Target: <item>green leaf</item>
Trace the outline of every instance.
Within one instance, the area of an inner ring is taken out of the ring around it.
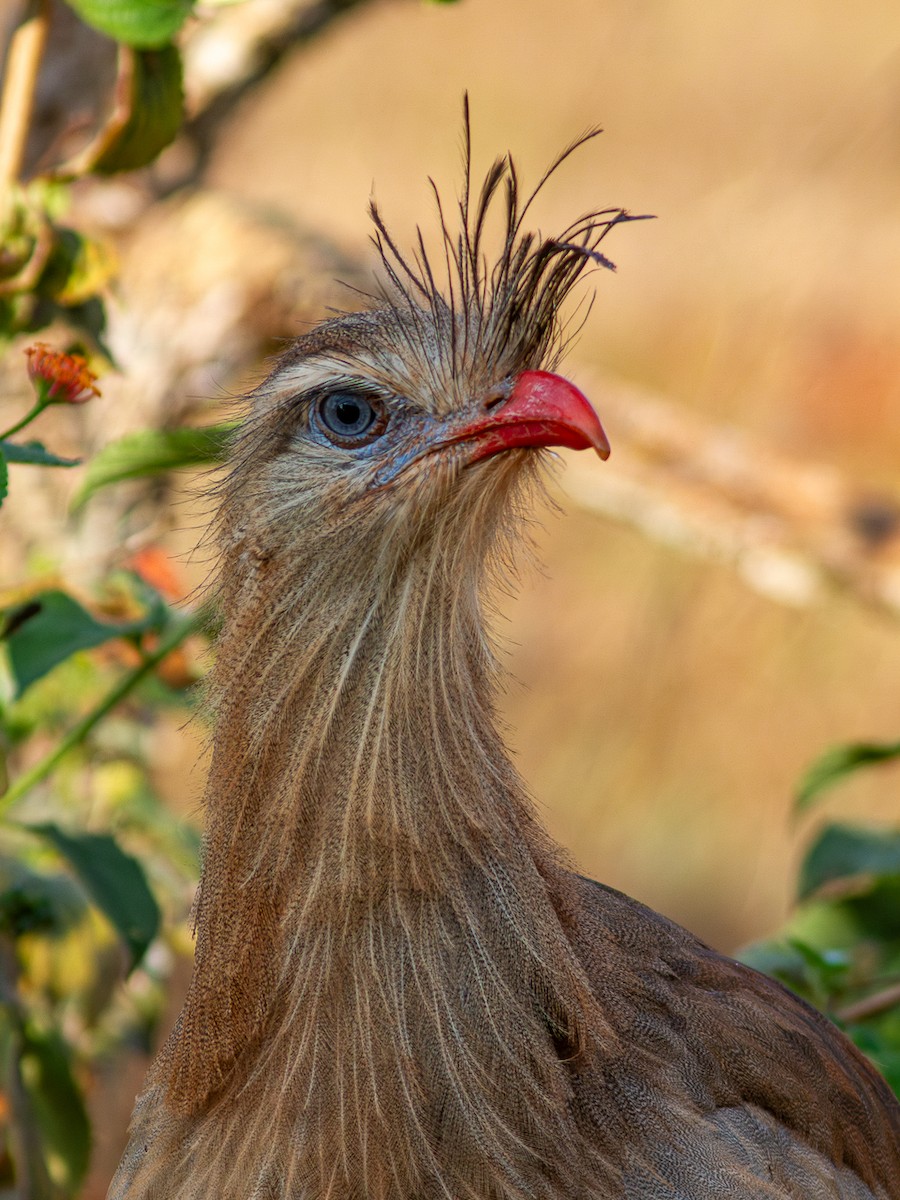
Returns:
[[[67,833],[53,823],[24,827],[48,841],[69,862],[97,906],[107,917],[123,939],[130,952],[132,969],[139,961],[159,929],[160,912],[140,863],[121,849],[112,836],[104,834]]]
[[[151,163],[164,148],[174,140],[182,125],[184,113],[183,74],[180,52],[173,44],[158,49],[132,51],[130,68],[120,82],[121,97],[119,108],[96,143],[90,150],[84,163],[85,168],[99,174],[109,174],[137,169]]]
[[[834,998],[846,985],[851,965],[851,956],[843,949],[818,947],[795,937],[784,937],[746,947],[741,953],[741,960],[756,969],[776,978],[823,1010],[830,1007]]]
[[[8,463],[18,463],[31,464],[52,467],[62,467],[66,468],[80,465],[82,460],[65,458],[60,457],[50,452],[39,441],[33,441],[23,444],[17,444],[7,441],[0,441],[0,453]]]
[[[86,24],[117,41],[129,46],[151,48],[170,42],[182,26],[193,8],[193,0],[67,0]]]
[[[0,443],[0,507],[1,507],[8,493],[8,471],[6,453],[6,443]]]
[[[120,623],[99,622],[70,596],[58,589],[37,594],[25,605],[7,612],[5,637],[11,669],[19,697],[33,683],[77,651],[94,647],[116,638],[147,631],[155,617]]]
[[[844,902],[843,906],[855,923],[859,938],[866,941],[872,950],[877,943],[886,954],[893,942],[900,950],[900,872],[893,874],[883,874],[873,877],[864,877],[864,881],[871,884],[863,892],[860,887],[861,879],[856,879],[857,893],[849,896]]]
[[[846,950],[834,948],[822,949],[798,938],[789,938],[789,944],[800,955],[807,969],[824,991],[830,992],[845,983],[851,963],[850,955]]]
[[[173,469],[219,463],[225,460],[236,426],[230,422],[201,428],[181,428],[167,431],[147,430],[128,435],[104,447],[89,463],[84,481],[73,502],[73,510],[80,509],[95,492],[112,484],[127,480],[157,475]]]
[[[794,800],[794,812],[799,813],[805,811],[820,794],[837,783],[850,773],[864,767],[889,761],[900,756],[900,742],[890,743],[855,743],[831,748],[812,764],[802,779]]]
[[[798,888],[798,898],[802,900],[815,893],[827,888],[829,893],[839,897],[858,895],[869,892],[881,881],[900,877],[900,831],[872,829],[848,825],[834,824],[826,827],[810,848],[801,867]]]
[[[117,263],[115,256],[106,244],[68,227],[58,226],[53,229],[54,240],[45,266],[38,281],[36,290],[41,297],[65,309],[76,308],[98,295],[116,273]]]
[[[143,610],[145,615],[141,619],[141,631],[161,631],[167,624],[170,618],[170,609],[159,591],[133,570],[121,570],[110,575],[107,580],[107,589],[112,596],[122,595],[126,611],[133,607]]]
[[[77,924],[84,916],[86,905],[84,894],[69,875],[58,873],[50,874],[33,870],[22,862],[2,855],[0,859],[0,930],[16,938],[25,934],[39,932],[54,937],[63,935]]]
[[[81,1091],[73,1076],[68,1049],[61,1035],[55,1031],[38,1030],[28,1021],[21,1030],[20,1057],[20,1071],[29,1106],[42,1144],[43,1156],[55,1181],[63,1186],[66,1195],[74,1195],[83,1181],[89,1164],[91,1145],[91,1128]]]

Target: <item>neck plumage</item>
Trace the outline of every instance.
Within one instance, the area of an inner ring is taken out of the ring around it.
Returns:
[[[205,866],[196,910],[197,948],[194,978],[180,1023],[155,1072],[170,1106],[195,1126],[215,1118],[217,1139],[231,1126],[247,1160],[227,1164],[231,1179],[280,1180],[273,1195],[398,1197],[551,1195],[560,1184],[542,1176],[559,1138],[570,1137],[565,1061],[584,1052],[587,992],[551,901],[564,875],[536,823],[494,725],[492,653],[484,637],[477,593],[452,560],[423,568],[415,554],[372,576],[368,591],[354,593],[309,577],[301,591],[285,586],[270,558],[242,551],[241,584],[224,598],[230,617],[220,641],[214,681],[217,726],[209,785]],[[204,1185],[227,1195],[227,1179],[211,1174]]]

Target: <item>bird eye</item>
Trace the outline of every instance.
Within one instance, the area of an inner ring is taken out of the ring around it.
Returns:
[[[386,417],[380,407],[359,392],[347,390],[330,392],[322,398],[317,407],[318,422],[329,439],[342,446],[351,447],[363,444],[380,435],[386,423]]]

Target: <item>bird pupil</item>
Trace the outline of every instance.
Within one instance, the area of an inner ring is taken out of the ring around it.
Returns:
[[[360,405],[355,401],[349,399],[345,399],[338,402],[336,406],[336,414],[339,420],[344,424],[352,426],[359,422],[361,415]]]

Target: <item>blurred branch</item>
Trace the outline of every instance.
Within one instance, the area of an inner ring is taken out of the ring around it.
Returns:
[[[843,1022],[848,1023],[860,1021],[882,1014],[900,1004],[900,983],[896,983],[874,994],[841,1008],[836,1015]]]
[[[805,607],[836,588],[895,616],[900,616],[900,498],[845,479],[836,469],[791,458],[734,429],[713,425],[667,400],[608,379],[600,379],[587,389],[597,404],[614,449],[610,465],[602,470],[582,456],[573,456],[566,473],[566,489],[580,506],[637,528],[648,537],[697,556],[729,564],[756,591],[787,604]]]
[[[19,178],[27,140],[38,72],[48,30],[48,12],[46,0],[29,0],[21,18],[10,39],[6,58],[2,96],[0,100],[0,188],[5,189]]]
[[[312,40],[340,18],[361,7],[371,0],[257,0],[252,3],[224,7],[197,26],[185,45],[184,51],[188,106],[191,115],[185,129],[194,141],[197,152],[194,177],[200,174],[213,147],[220,126],[244,95],[294,48]]]

